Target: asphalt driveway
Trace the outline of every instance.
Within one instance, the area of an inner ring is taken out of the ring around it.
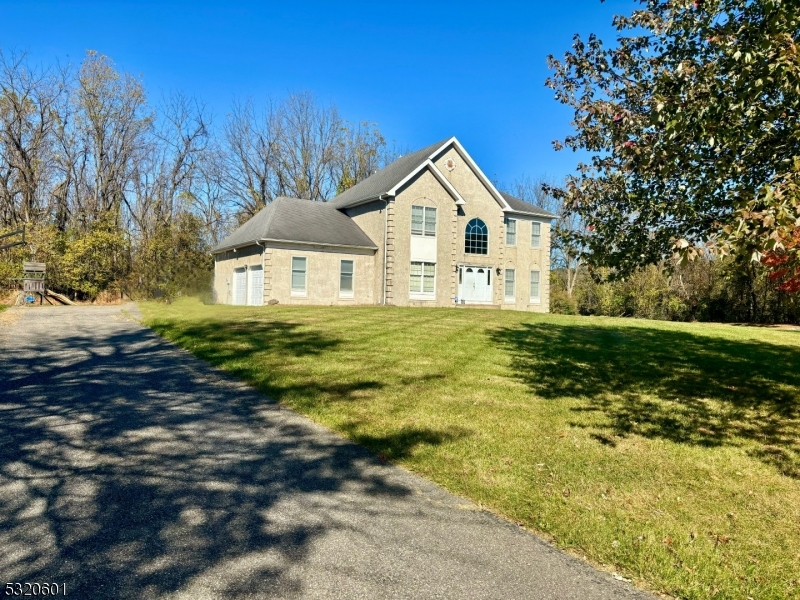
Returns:
[[[14,308],[0,315],[0,578],[5,582],[48,582],[66,584],[67,597],[100,599],[223,598],[576,598],[651,598],[555,549],[542,540],[399,468],[380,463],[369,453],[220,373],[138,324],[135,304],[124,307]]]

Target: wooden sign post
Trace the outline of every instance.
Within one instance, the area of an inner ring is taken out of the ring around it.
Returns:
[[[46,290],[45,283],[46,267],[46,263],[28,262],[23,262],[23,293],[38,293],[40,298],[40,305],[43,304],[44,295]]]

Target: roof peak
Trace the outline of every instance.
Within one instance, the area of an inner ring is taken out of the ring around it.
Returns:
[[[332,199],[330,203],[340,209],[357,205],[367,201],[380,198],[432,156],[454,141],[457,141],[454,135],[441,141],[400,157],[391,163]]]

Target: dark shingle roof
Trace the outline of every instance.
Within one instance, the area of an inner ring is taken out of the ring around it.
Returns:
[[[231,234],[211,251],[215,253],[235,247],[239,247],[265,240],[297,242],[376,249],[375,245],[357,224],[331,204],[286,197],[278,197],[248,221]]]
[[[422,164],[432,154],[452,137],[400,158],[381,170],[344,192],[328,203],[318,202],[285,197],[277,198],[215,247],[211,252],[220,252],[227,249],[253,244],[259,241],[268,240],[369,248],[377,248],[371,239],[341,210],[387,193]],[[503,192],[499,192],[513,212],[547,219],[558,218],[554,214]]]
[[[558,217],[556,215],[539,207],[524,201],[501,191],[501,195],[513,211],[518,213],[522,213],[534,216],[553,219]]]
[[[358,204],[365,200],[375,198],[389,191],[418,167],[434,152],[452,138],[448,138],[437,143],[407,155],[401,157],[374,174],[350,188],[329,202],[329,204],[341,209],[347,208]]]
[[[328,204],[341,209],[348,208],[387,193],[422,164],[430,155],[452,138],[448,138],[400,158],[376,173],[347,190],[332,200]],[[514,212],[544,218],[557,218],[557,216],[536,206],[505,193],[499,192]]]

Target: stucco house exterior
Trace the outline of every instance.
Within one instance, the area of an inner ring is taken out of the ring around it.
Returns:
[[[317,305],[480,306],[541,312],[549,311],[550,230],[553,214],[497,190],[454,136],[402,157],[330,201],[319,202],[283,197],[277,198],[215,247],[214,291],[218,304],[261,305],[269,303]]]

